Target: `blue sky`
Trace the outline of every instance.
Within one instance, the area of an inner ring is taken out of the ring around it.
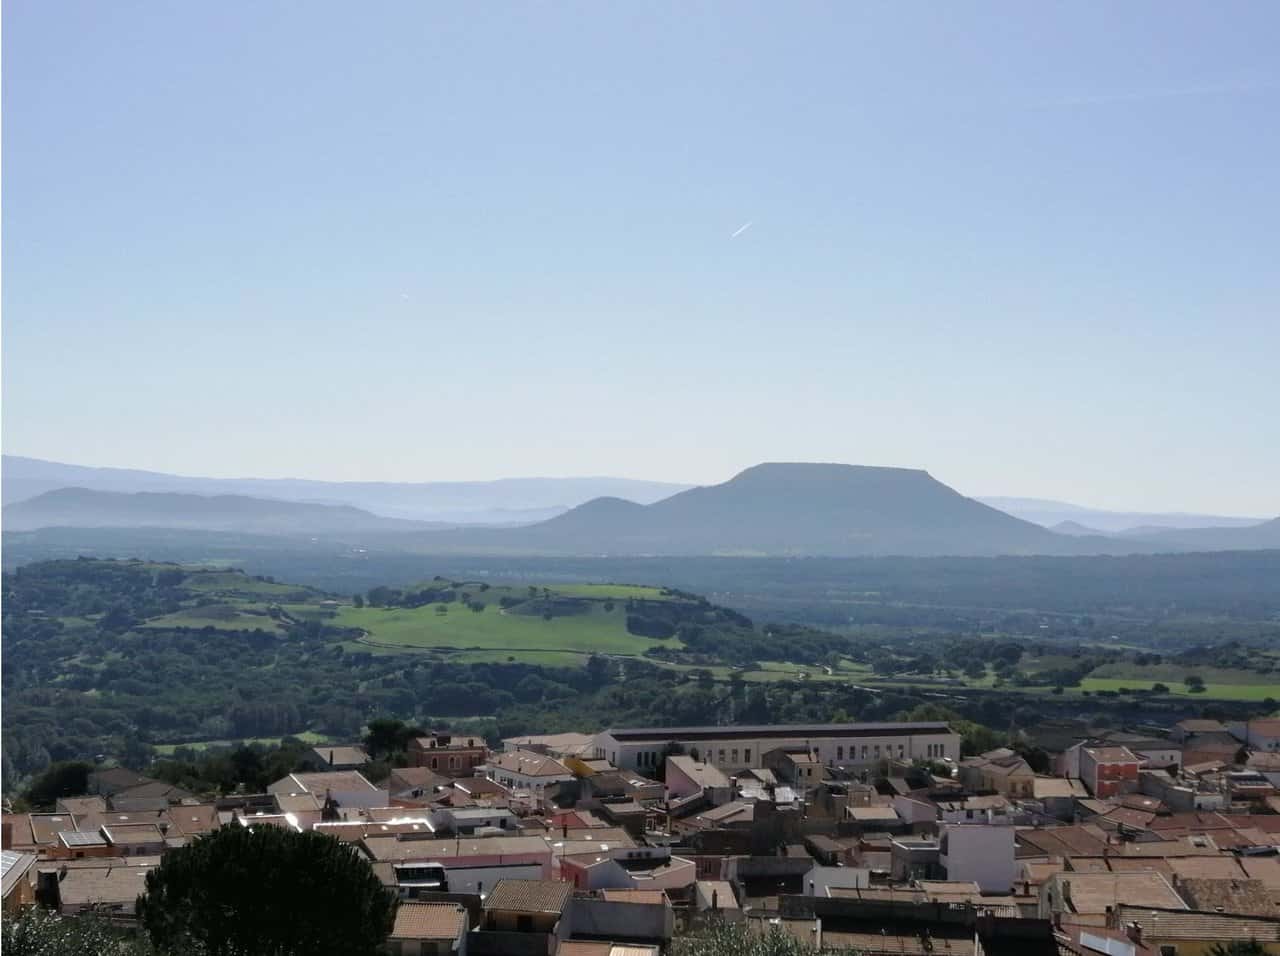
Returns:
[[[48,3],[4,3],[4,450],[15,454],[201,474],[421,480],[541,474],[615,474],[710,483],[760,460],[824,460],[923,467],[964,493],[1038,495],[1118,508],[1280,513],[1280,60],[1280,7],[1270,3],[652,4]]]

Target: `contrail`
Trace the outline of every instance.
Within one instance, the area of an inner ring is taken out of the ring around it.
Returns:
[[[737,238],[751,227],[753,223],[752,221],[747,221],[729,236],[732,239]]]

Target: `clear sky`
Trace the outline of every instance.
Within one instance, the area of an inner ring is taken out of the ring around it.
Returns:
[[[712,483],[760,460],[821,460],[922,467],[965,493],[1056,497],[1098,506],[1275,515],[1280,503],[1280,3],[493,3],[21,2],[3,4],[3,440],[7,453],[198,474],[418,480],[602,473]]]

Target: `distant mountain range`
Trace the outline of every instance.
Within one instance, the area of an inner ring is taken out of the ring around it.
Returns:
[[[5,531],[23,531],[54,527],[107,528],[139,528],[143,527],[227,531],[257,534],[318,535],[426,530],[441,525],[386,517],[348,506],[299,503],[230,495],[208,496],[161,492],[126,493],[64,487],[4,506],[2,520]]]
[[[1148,534],[1168,529],[1189,529],[1213,527],[1244,527],[1262,523],[1265,518],[1182,513],[1123,512],[1090,508],[1066,502],[1046,499],[1016,497],[986,496],[977,500],[1017,517],[1063,533],[1128,534]]]
[[[194,483],[198,488],[263,487],[286,494],[327,489],[324,501],[219,493],[59,487],[4,505],[3,530],[38,535],[41,529],[161,529],[291,537],[308,536],[401,553],[588,556],[689,555],[768,556],[946,556],[1114,554],[1280,548],[1280,519],[1235,526],[1172,528],[1152,524],[1150,515],[1124,515],[1144,520],[1117,532],[1100,526],[1096,516],[1112,514],[1049,501],[1072,515],[1049,528],[990,505],[964,496],[919,470],[838,464],[776,463],[755,466],[718,485],[690,488],[616,479],[515,479],[499,482],[394,484],[187,478],[114,469],[90,469],[5,457],[5,500],[48,482],[91,473],[99,482],[126,487],[131,483]],[[580,494],[595,487],[632,489],[650,496],[663,489],[677,489],[642,502],[612,492],[594,496],[544,520],[528,520],[546,496]],[[413,520],[394,513],[398,507],[438,516],[464,504],[489,504],[483,523]],[[369,508],[333,502],[337,495],[371,500]],[[495,525],[496,513],[509,518],[505,526]],[[1024,515],[1030,499],[1016,499]],[[513,503],[533,504],[529,510],[511,507]]]
[[[4,505],[30,499],[45,492],[69,487],[126,493],[157,492],[202,495],[232,495],[359,508],[381,516],[457,524],[515,524],[544,520],[598,496],[617,496],[641,503],[653,502],[691,487],[690,485],[608,477],[558,478],[520,478],[467,482],[334,482],[303,479],[219,478],[183,476],[121,468],[97,468],[5,455],[0,466]]]
[[[412,536],[421,549],[561,554],[658,555],[978,555],[1079,552],[1081,543],[963,496],[919,470],[833,464],[778,463],[757,465],[718,485],[691,489],[646,506],[616,498],[598,498],[555,518],[531,526],[507,529],[460,529]]]

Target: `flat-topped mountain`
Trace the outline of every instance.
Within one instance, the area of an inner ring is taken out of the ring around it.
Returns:
[[[280,501],[237,495],[205,495],[149,492],[125,493],[66,487],[3,507],[3,523],[5,530],[20,531],[51,527],[107,528],[154,527],[281,534],[323,534],[423,530],[439,525],[378,516],[354,507]]]
[[[961,495],[921,470],[836,464],[772,463],[750,467],[723,484],[691,489],[646,506],[609,498],[596,499],[555,518],[528,527],[493,531],[454,531],[422,536],[417,540],[426,546],[510,549],[568,554],[904,555],[930,555],[1063,553],[1080,543]]]

